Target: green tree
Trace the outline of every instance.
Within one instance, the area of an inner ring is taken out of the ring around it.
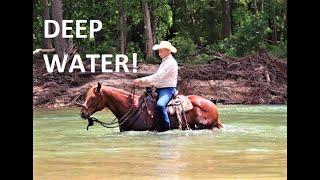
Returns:
[[[42,18],[43,22],[45,20],[50,20],[50,16],[48,0],[42,0],[43,16],[43,20]],[[44,38],[43,36],[42,47],[44,49],[49,49],[53,48],[51,41],[52,40],[48,38]],[[51,32],[51,28],[49,26],[48,30],[49,34]]]
[[[150,12],[149,7],[146,1],[142,0],[140,0],[141,6],[144,22],[144,29],[146,40],[145,39],[145,44],[146,58],[148,59],[152,57],[153,57],[153,49],[152,51],[153,43],[153,39],[151,25],[150,16]]]
[[[63,18],[62,11],[62,5],[61,0],[52,0],[52,16],[55,21],[59,24],[59,29],[60,27],[59,33],[54,39],[54,44],[55,50],[59,57],[59,59],[63,59],[64,55],[64,54],[68,53],[66,51],[67,45],[66,41],[62,36],[62,22]],[[55,28],[54,31],[56,30]]]
[[[102,30],[95,34],[95,38],[72,38],[78,49],[78,51],[81,55],[89,53],[128,53],[137,52],[141,59],[150,58],[154,56],[153,45],[161,40],[169,40],[177,46],[179,52],[176,56],[181,59],[181,62],[188,62],[188,58],[207,57],[204,59],[210,59],[210,50],[217,50],[235,56],[241,56],[255,52],[260,48],[264,48],[277,55],[286,56],[287,26],[287,13],[286,0],[203,0],[199,1],[189,0],[178,1],[156,0],[133,0],[129,1],[121,0],[107,0],[103,1],[89,0],[69,1],[71,0],[52,0],[52,2],[47,0],[33,0],[33,44],[35,49],[43,47],[50,48],[50,39],[45,39],[43,35],[44,19],[58,19],[58,23],[62,18],[76,21],[81,19],[88,20],[99,19],[102,23]],[[54,41],[54,46],[61,56],[62,49],[67,46],[65,40],[59,35]],[[83,33],[89,35],[89,22],[87,28]],[[75,23],[73,23],[73,30],[70,32],[75,36]],[[51,6],[52,15],[50,18],[50,7]],[[182,51],[184,55],[179,55]]]
[[[222,38],[226,38],[230,36],[231,34],[231,20],[230,9],[230,5],[229,0],[221,0],[220,3],[221,1],[222,11]]]

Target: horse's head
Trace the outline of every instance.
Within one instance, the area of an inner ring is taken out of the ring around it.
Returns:
[[[90,84],[88,90],[86,94],[85,102],[82,105],[81,103],[82,108],[80,112],[82,118],[87,119],[94,113],[103,109],[105,106],[103,102],[103,98],[101,89],[101,85],[102,84],[98,83],[98,86],[94,87],[94,86]]]

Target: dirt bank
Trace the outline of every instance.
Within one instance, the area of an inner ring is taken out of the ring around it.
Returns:
[[[287,104],[287,65],[286,60],[275,58],[263,51],[261,51],[254,55],[240,58],[235,58],[227,57],[217,52],[212,52],[215,57],[211,63],[200,65],[187,65],[179,64],[179,70],[178,89],[181,94],[193,94],[205,97],[216,103],[229,104]],[[72,73],[58,74],[60,73],[47,74],[43,59],[34,59],[34,63],[33,72],[34,76],[33,99],[33,105],[36,107],[50,107],[73,106],[74,100],[81,100],[89,84],[96,84],[100,82],[105,85],[123,89],[130,91],[133,79],[154,73],[157,69],[158,65],[144,64],[139,64],[138,73],[102,73],[98,71],[95,73]],[[84,61],[85,68],[90,70],[90,63]],[[143,88],[136,89],[137,94],[143,93]]]

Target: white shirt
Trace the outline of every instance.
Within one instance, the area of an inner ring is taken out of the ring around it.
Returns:
[[[143,77],[141,78],[142,82],[142,84],[149,86],[155,86],[156,88],[173,87],[177,87],[178,69],[178,65],[176,61],[170,53],[169,55],[162,59],[162,62],[159,67],[156,73],[149,76]]]

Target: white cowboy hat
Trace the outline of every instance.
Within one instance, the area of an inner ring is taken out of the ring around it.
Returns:
[[[169,49],[171,52],[176,53],[177,51],[177,49],[173,46],[172,46],[170,42],[166,41],[161,41],[160,44],[158,44],[154,45],[152,49],[154,50],[163,49],[161,48]]]

